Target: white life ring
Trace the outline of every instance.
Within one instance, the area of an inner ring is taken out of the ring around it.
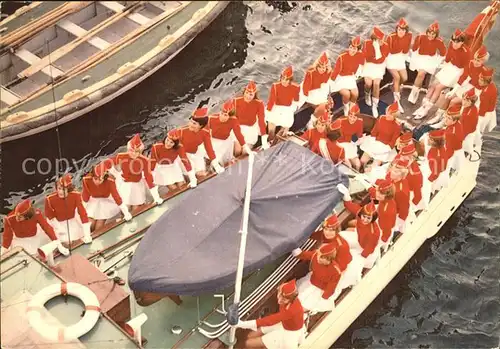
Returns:
[[[65,342],[74,340],[90,331],[96,324],[100,316],[100,304],[98,299],[94,292],[82,284],[70,282],[66,283],[64,282],[48,286],[37,293],[30,302],[27,308],[27,316],[30,326],[47,340],[55,342]],[[70,295],[78,298],[85,304],[85,313],[82,319],[76,324],[66,327],[59,327],[47,325],[42,314],[45,302],[59,295]]]

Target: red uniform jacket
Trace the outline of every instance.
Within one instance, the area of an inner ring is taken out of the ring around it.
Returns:
[[[312,272],[310,280],[311,284],[324,291],[323,292],[322,298],[327,299],[331,297],[335,291],[337,285],[340,279],[341,273],[340,265],[335,261],[328,265],[323,265],[318,262],[317,257],[317,251],[303,251],[298,257],[302,260],[307,260],[311,261],[310,268],[311,272]]]
[[[335,164],[341,161],[345,161],[345,150],[339,146],[337,141],[332,141],[326,138],[318,141],[316,146],[320,155],[324,158],[331,161]],[[326,146],[326,150],[322,147],[320,147],[320,142],[322,145],[323,141]],[[315,153],[317,152],[313,150]]]
[[[483,88],[479,97],[480,104],[479,109],[479,117],[484,117],[487,112],[493,112],[496,108],[498,91],[496,85],[492,82],[484,88]]]
[[[310,150],[317,154],[319,154],[318,141],[321,139],[326,137],[326,132],[320,132],[315,128],[313,129],[308,129],[301,137],[306,140],[308,141]]]
[[[365,258],[372,254],[377,246],[380,236],[380,230],[378,225],[375,221],[369,224],[363,224],[360,217],[357,217],[356,222],[356,229],[358,236],[358,241],[360,245],[363,249],[361,255]],[[344,204],[345,208],[357,216],[358,212],[361,210],[361,206],[351,201],[345,201]]]
[[[345,270],[352,259],[352,256],[350,252],[350,248],[347,242],[343,237],[338,234],[333,239],[329,239],[324,236],[323,229],[315,232],[311,235],[311,239],[319,241],[324,244],[329,243],[336,243],[337,254],[335,260],[339,266],[341,271]]]
[[[389,53],[389,48],[388,44],[383,41],[379,42],[380,46],[380,49],[381,57],[378,59],[375,58],[375,51],[372,40],[366,40],[364,44],[363,51],[364,56],[367,63],[371,63],[378,64],[383,63],[387,57]]]
[[[416,205],[419,203],[422,198],[423,176],[421,172],[417,161],[412,161],[410,166],[410,170],[406,178],[407,178],[410,191],[412,191],[414,195],[413,196],[413,204]]]
[[[427,155],[427,161],[429,162],[429,166],[431,173],[428,179],[431,182],[435,181],[443,171],[447,168],[447,164],[449,157],[449,151],[445,148],[436,148],[432,147],[429,151]]]
[[[261,136],[266,134],[266,125],[265,120],[264,105],[263,101],[258,99],[254,99],[250,102],[246,102],[243,97],[239,97],[234,99],[235,109],[237,119],[238,118],[240,125],[250,126],[254,125],[256,121],[258,121]]]
[[[378,223],[380,228],[382,232],[382,241],[387,242],[395,225],[396,221],[397,213],[397,207],[395,199],[390,199],[386,200],[379,201],[377,208],[378,218]],[[368,190],[372,198],[375,199],[375,195],[376,189],[373,187]]]
[[[152,146],[151,154],[152,166],[153,170],[157,164],[166,165],[173,164],[178,156],[181,160],[185,168],[188,172],[192,170],[191,163],[187,157],[186,152],[183,145],[181,144],[176,148],[167,149],[163,143],[157,143]]]
[[[399,38],[395,32],[391,34],[388,36],[387,41],[389,48],[389,52],[392,54],[396,54],[401,53],[406,54],[409,52],[411,45],[412,37],[412,33],[408,32],[401,38]]]
[[[396,182],[397,181],[392,181],[395,186],[395,198],[399,218],[405,221],[408,216],[410,204],[410,190],[408,180],[405,178],[400,181]],[[386,176],[386,180],[391,180],[389,172]]]
[[[463,127],[459,121],[453,124],[453,125],[446,127],[445,131],[445,135],[446,147],[450,153],[449,154],[450,159],[455,151],[462,149],[464,137]]]
[[[299,299],[297,297],[291,304],[283,305],[279,305],[279,312],[256,320],[257,327],[272,326],[281,322],[284,329],[290,331],[296,331],[302,329],[304,322],[304,311]]]
[[[196,154],[199,146],[203,143],[207,154],[210,160],[215,160],[215,155],[211,141],[209,129],[203,128],[197,132],[192,131],[187,128],[181,128],[181,134],[180,143],[184,146],[186,153]]]
[[[66,198],[60,198],[57,193],[53,193],[47,196],[45,202],[45,215],[49,221],[54,218],[61,222],[74,218],[76,210],[77,210],[80,217],[82,223],[88,223],[89,221],[86,211],[82,203],[82,197],[80,193],[75,191],[71,191]]]
[[[429,40],[426,34],[419,34],[415,39],[412,50],[417,53],[421,55],[433,56],[437,53],[443,57],[446,55],[446,47],[443,41],[440,37],[436,38],[433,40]]]
[[[118,206],[122,204],[122,200],[117,190],[114,178],[109,177],[100,184],[95,184],[91,175],[86,175],[82,180],[82,200],[87,203],[91,197],[98,198],[106,198],[111,195]]]
[[[35,236],[37,232],[37,225],[41,226],[45,233],[52,241],[57,240],[53,227],[48,222],[39,209],[35,209],[35,213],[33,217],[29,219],[21,221],[17,221],[14,210],[3,218],[4,224],[4,230],[2,240],[2,246],[5,248],[10,248],[14,235],[18,238],[27,238]]]
[[[351,142],[352,138],[352,136],[356,134],[359,138],[361,138],[363,134],[363,123],[362,119],[358,118],[354,124],[349,123],[348,119],[346,118],[342,118],[341,121],[341,136],[338,140],[338,142],[342,143],[343,142]]]
[[[467,69],[464,69],[464,71],[458,81],[458,84],[462,85],[462,83],[468,78],[466,77],[470,77],[470,84],[479,89],[480,87],[478,82],[480,73],[482,72],[484,67],[483,65],[479,67],[475,67],[472,61],[471,60],[468,64]]]
[[[120,166],[122,173],[122,177],[125,182],[138,182],[144,177],[149,188],[153,188],[154,186],[151,170],[152,165],[150,159],[149,159],[143,155],[139,155],[137,158],[133,158],[127,153],[119,153],[113,158],[113,162],[115,166]]]
[[[457,50],[454,49],[452,44],[450,41],[445,59],[445,63],[446,62],[450,63],[459,68],[464,68],[464,73],[468,73],[465,71],[468,70],[470,59],[471,59],[470,52],[464,45]]]
[[[461,114],[460,124],[461,122],[463,128],[464,138],[475,131],[478,123],[479,114],[478,113],[478,108],[474,105],[471,106],[463,109],[462,116]]]
[[[284,86],[279,82],[272,84],[267,105],[267,110],[271,111],[274,105],[283,106],[291,106],[293,101],[299,101],[300,86],[295,83],[291,82],[288,86]]]
[[[231,117],[225,122],[220,122],[219,114],[215,114],[209,118],[208,124],[207,126],[210,131],[211,136],[215,139],[226,140],[230,137],[232,130],[237,140],[242,146],[246,143],[241,131],[240,125],[236,117]]]
[[[365,61],[364,54],[361,52],[356,53],[354,56],[351,56],[348,51],[345,51],[339,55],[335,64],[335,66],[330,76],[330,80],[335,80],[338,75],[343,76],[347,76],[354,75],[357,71],[360,65],[364,65]]]
[[[377,139],[376,140],[385,144],[393,148],[394,148],[396,142],[401,133],[401,125],[395,120],[389,121],[384,114],[377,121],[370,134]]]
[[[304,95],[307,96],[309,95],[309,91],[317,89],[319,89],[323,83],[327,83],[331,74],[327,71],[326,71],[322,74],[321,74],[315,69],[309,69],[306,73],[304,79],[304,81],[302,86]]]

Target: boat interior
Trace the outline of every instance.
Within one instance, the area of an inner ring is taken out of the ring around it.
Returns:
[[[17,18],[13,18],[8,23],[0,22],[1,37],[0,42],[0,110],[11,107],[33,95],[42,88],[93,64],[106,57],[105,53],[110,52],[126,40],[147,28],[175,13],[189,2],[177,1],[95,1],[61,2],[47,1],[30,10],[26,10]],[[22,27],[16,27],[14,22],[23,20],[30,12],[36,10],[39,17]]]

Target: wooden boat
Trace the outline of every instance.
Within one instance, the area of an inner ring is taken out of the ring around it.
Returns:
[[[34,2],[19,9],[0,23],[1,38],[0,43],[0,142],[5,142],[38,133],[79,117],[108,102],[138,84],[166,64],[215,19],[227,6],[227,1],[129,1],[125,2],[101,1],[57,2],[56,1]]]
[[[396,237],[394,243],[371,270],[363,275],[362,281],[352,288],[344,291],[337,300],[335,310],[327,313],[320,313],[308,318],[308,335],[300,348],[329,348],[347,328],[366,308],[401,269],[425,241],[435,235],[475,187],[480,159],[471,154],[461,170],[453,174],[449,185],[432,197],[429,207],[417,215],[405,234]],[[229,326],[225,318],[225,307],[232,302],[233,292],[232,287],[219,293],[196,296],[185,296],[148,292],[134,292],[125,284],[124,292],[135,295],[120,303],[122,308],[115,308],[115,316],[125,314],[114,322],[123,328],[140,314],[146,314],[150,320],[143,323],[143,333],[149,333],[148,338],[150,347],[165,347],[178,348],[185,347],[226,348],[229,344],[227,334]],[[166,212],[179,203],[186,192],[181,190],[160,206],[150,206],[127,223],[118,222],[106,231],[96,233],[94,242],[90,245],[75,245],[70,257],[58,257],[52,272],[60,277],[79,282],[87,282],[83,275],[76,275],[79,268],[86,270],[90,269],[89,262],[101,271],[99,278],[104,278],[107,271],[117,268],[119,277],[127,279],[131,257],[150,225]],[[302,277],[307,273],[307,266],[289,255],[285,255],[264,267],[245,276],[240,315],[245,319],[252,319],[276,311],[276,286],[284,280]],[[357,203],[367,202],[367,193],[358,173],[340,164],[339,170],[348,176],[351,195]],[[477,47],[484,39],[488,29],[495,20],[499,2],[495,2],[485,10],[471,46]],[[2,257],[1,268],[3,273],[14,273],[10,278],[15,281],[16,268],[22,269],[22,260],[26,259],[25,254],[20,257],[21,264],[16,266],[6,263],[11,255],[25,252],[13,251]],[[386,79],[381,92],[380,104],[382,108],[393,102],[390,81]],[[344,228],[352,216],[340,202],[335,209]],[[305,107],[296,114],[297,128],[309,118],[313,109]],[[305,145],[298,135],[280,139],[281,142],[292,142]],[[403,92],[404,109],[411,113],[416,107],[406,103],[407,87]],[[371,129],[374,120],[368,115],[364,115],[366,132]],[[18,282],[10,281],[12,292],[23,287],[18,275]],[[302,245],[303,249],[313,249],[316,242],[309,240]],[[135,340],[144,345],[141,336],[137,336],[137,331],[132,331]],[[362,98],[359,102],[362,110],[367,110]],[[99,298],[106,299],[105,291],[101,291]],[[171,299],[161,301],[165,296]]]

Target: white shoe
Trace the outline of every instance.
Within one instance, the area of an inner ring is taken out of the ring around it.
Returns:
[[[372,103],[371,94],[366,92],[365,90],[365,102],[367,106],[372,106]]]
[[[408,101],[412,104],[416,104],[420,90],[420,88],[413,86],[410,94],[408,98]]]
[[[379,99],[377,98],[372,98],[372,113],[373,117],[377,118],[379,117],[378,108]]]
[[[423,110],[424,112],[425,106],[426,105],[423,105],[421,106],[416,110],[413,112],[414,117],[415,116],[422,114]]]
[[[401,104],[399,100],[397,100],[399,112],[402,114],[404,114],[404,109]]]
[[[432,128],[436,129],[440,129],[444,127],[445,125],[444,120],[442,120],[438,122],[430,125]]]
[[[344,107],[344,116],[348,116],[349,114],[349,103],[345,104],[344,103],[343,109]]]
[[[445,111],[442,109],[438,109],[435,114],[436,115],[425,123],[429,125],[432,124],[439,122],[442,118],[444,114]]]
[[[415,128],[416,127],[407,122],[403,121],[402,123],[405,127],[406,128],[411,131],[413,131]]]

